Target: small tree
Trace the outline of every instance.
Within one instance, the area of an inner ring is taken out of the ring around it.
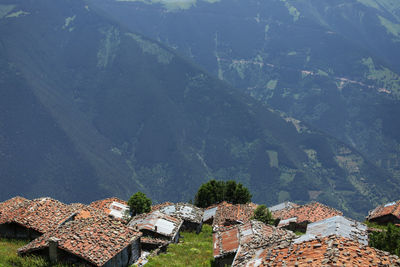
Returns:
[[[222,181],[217,181],[213,179],[201,185],[195,197],[195,205],[204,208],[210,206],[210,205],[219,203],[225,201],[235,204],[242,204],[250,202],[252,196],[249,190],[240,183],[236,183],[235,181],[231,180],[226,182]]]
[[[389,223],[386,228],[386,229],[381,232],[373,232],[370,236],[369,242],[370,246],[375,248],[389,252],[392,254],[396,254],[396,255],[400,256],[400,228],[390,223]]]
[[[269,210],[265,205],[259,205],[254,212],[253,220],[254,219],[260,221],[266,224],[275,225],[276,225],[277,221],[273,218],[272,214]]]
[[[145,194],[141,192],[138,192],[133,195],[130,198],[128,202],[128,204],[130,208],[130,212],[131,212],[133,216],[144,213],[150,212],[151,210],[151,206],[152,202]]]

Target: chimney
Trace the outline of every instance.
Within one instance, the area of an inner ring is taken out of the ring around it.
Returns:
[[[57,258],[57,250],[58,244],[60,240],[54,237],[50,237],[48,241],[49,245],[49,259],[51,263],[56,263],[58,259]]]

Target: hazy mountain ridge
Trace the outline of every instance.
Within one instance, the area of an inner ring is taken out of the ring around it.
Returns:
[[[382,200],[395,198],[399,186],[389,175],[366,160],[361,154],[321,132],[269,110],[265,106],[206,73],[184,59],[170,49],[139,34],[128,31],[100,15],[84,1],[9,1],[14,7],[0,19],[1,67],[1,82],[9,96],[2,98],[5,102],[0,133],[0,156],[3,165],[1,179],[14,190],[4,187],[0,192],[0,198],[6,198],[20,193],[27,196],[49,195],[64,201],[88,201],[106,195],[115,195],[125,198],[137,190],[145,191],[154,201],[170,200],[175,201],[190,199],[199,185],[210,178],[238,180],[250,188],[254,195],[253,201],[270,205],[288,199],[303,202],[315,199],[343,210],[351,216],[359,216]],[[27,133],[18,139],[18,130]],[[8,16],[20,10],[20,16]]]
[[[218,1],[212,2],[198,1],[189,8],[172,9],[159,3],[104,0],[91,2],[125,25],[175,48],[221,78],[272,106],[331,134],[343,141],[354,146],[371,160],[398,177],[400,172],[400,144],[398,140],[400,125],[393,119],[399,116],[400,74],[399,58],[400,44],[399,3],[391,0],[358,0],[315,1],[311,0],[293,1]]]

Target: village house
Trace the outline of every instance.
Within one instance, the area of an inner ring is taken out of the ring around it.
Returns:
[[[177,204],[166,205],[160,208],[159,211],[168,215],[179,218],[183,220],[183,224],[181,230],[184,231],[195,231],[197,234],[201,232],[203,220],[203,210],[191,204],[185,203],[175,203]]]
[[[241,261],[236,261],[234,266],[297,266],[301,267],[340,266],[400,266],[400,261],[398,257],[389,253],[372,248],[353,240],[334,235],[319,238],[297,243],[295,242],[262,248],[256,251],[250,256]]]
[[[254,212],[257,206],[257,205],[253,203],[241,204],[233,204],[222,202],[217,208],[213,222],[213,231],[217,231],[219,227],[233,226],[231,225],[243,224],[249,222],[254,215]]]
[[[310,203],[303,205],[285,208],[273,211],[272,210],[272,214],[274,218],[279,218],[280,220],[278,227],[283,227],[295,231],[299,231],[306,232],[307,224],[319,221],[330,217],[339,216],[343,215],[343,213],[333,208],[327,206],[318,202],[310,202]]]
[[[165,250],[169,243],[179,243],[180,231],[183,222],[180,218],[176,218],[160,212],[161,211],[155,211],[145,214],[141,214],[136,216],[130,221],[128,225],[139,231],[143,233],[141,240],[142,249],[148,251],[156,249]]]
[[[334,235],[353,240],[363,245],[368,245],[368,227],[364,224],[342,216],[335,216],[330,218],[308,224],[306,233],[295,240],[295,243],[298,243],[318,238]]]
[[[125,225],[122,221],[107,217],[101,214],[95,215],[91,209],[87,209],[78,213],[74,219],[44,234],[18,250],[19,256],[32,255],[44,256],[49,259],[51,263],[60,262],[88,266],[95,266],[118,267],[127,266],[132,264],[139,258],[141,253],[140,242],[141,233]]]
[[[366,218],[368,221],[381,224],[393,223],[394,224],[400,224],[400,200],[396,202],[391,202],[377,207],[373,210],[369,212],[367,217]]]
[[[89,206],[96,209],[101,210],[105,214],[111,216],[115,218],[122,219],[129,217],[129,207],[127,202],[118,198],[114,197],[112,198],[107,198],[102,200],[98,200],[91,203]]]
[[[261,246],[276,244],[280,242],[291,242],[291,240],[295,238],[295,234],[292,232],[284,229],[280,229],[270,225],[267,225],[261,222],[252,220],[242,225],[238,225],[222,228],[218,231],[213,233],[213,253],[216,266],[223,266],[232,264],[236,258],[238,251],[248,251]],[[235,266],[235,264],[231,265]]]
[[[53,229],[71,219],[74,213],[74,208],[51,198],[40,198],[32,200],[28,200],[20,198],[14,198],[2,203],[2,211],[0,217],[0,236],[8,238],[33,239]]]

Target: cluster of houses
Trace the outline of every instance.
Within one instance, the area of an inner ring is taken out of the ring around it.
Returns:
[[[147,262],[147,257],[166,250],[169,244],[179,242],[181,231],[193,231],[200,233],[203,223],[213,225],[213,240],[214,262],[217,266],[315,266],[400,266],[400,260],[397,256],[372,248],[368,246],[368,229],[366,225],[343,216],[342,212],[317,202],[313,202],[303,205],[286,202],[269,208],[275,218],[281,219],[275,227],[252,219],[257,205],[252,203],[235,205],[225,202],[212,206],[204,210],[187,203],[165,203],[152,206],[151,212],[127,219],[129,208],[126,202],[117,198],[111,198],[95,201],[88,205],[78,203],[66,204],[50,198],[42,198],[31,200],[20,197],[15,197],[0,204],[0,238],[11,238],[28,239],[32,241],[17,251],[20,256],[31,255],[44,256],[52,262],[64,262],[87,266],[128,266],[135,263],[140,266]],[[366,220],[379,223],[400,223],[400,201],[380,206],[369,212]],[[304,232],[300,236],[293,232]]]
[[[303,205],[299,205],[289,202],[285,202],[269,208],[274,218],[280,219],[277,226],[266,225],[251,218],[257,205],[251,204],[234,205],[227,203],[222,203],[204,210],[204,221],[213,224],[213,245],[215,264],[219,266],[349,266],[400,266],[400,260],[397,256],[368,246],[368,234],[370,230],[366,225],[343,216],[342,212],[317,202],[313,202]],[[400,219],[400,201],[380,206],[369,212],[366,220],[379,223],[397,223]],[[293,233],[303,232],[302,236]]]

